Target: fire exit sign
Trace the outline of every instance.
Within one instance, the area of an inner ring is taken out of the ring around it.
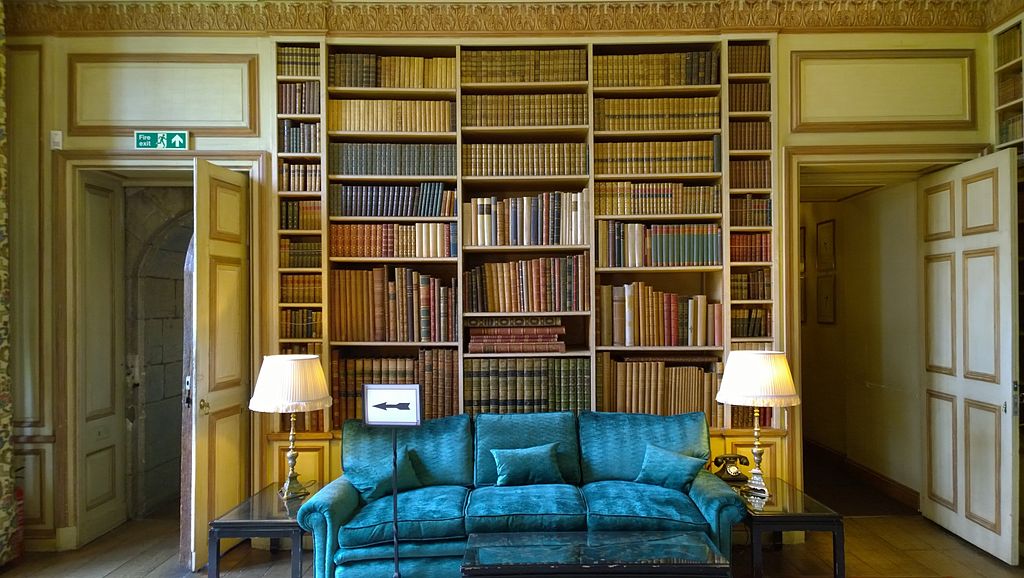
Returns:
[[[134,131],[135,145],[135,150],[153,150],[157,149],[172,150],[188,150],[188,131]]]

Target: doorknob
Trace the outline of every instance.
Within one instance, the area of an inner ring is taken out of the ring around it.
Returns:
[[[210,404],[204,399],[200,399],[198,406],[203,415],[210,415]]]

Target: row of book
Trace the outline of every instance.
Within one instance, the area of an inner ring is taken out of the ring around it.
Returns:
[[[526,353],[565,352],[566,343],[562,340],[566,332],[565,325],[544,325],[546,326],[516,327],[472,327],[468,329],[468,353]]]
[[[742,197],[734,197],[730,199],[730,226],[772,226],[772,205],[770,197],[756,197],[752,195],[746,195]]]
[[[446,190],[443,182],[425,182],[418,185],[362,185],[330,184],[328,188],[328,203],[330,216],[335,217],[355,216],[388,217],[454,217],[458,206],[456,190],[450,189]]]
[[[730,428],[751,429],[754,427],[754,408],[746,406],[738,406],[734,405],[730,407]],[[772,407],[763,407],[759,409],[759,427],[764,428],[772,427],[775,425],[773,419],[774,412]]]
[[[319,46],[306,46],[278,45],[277,50],[277,61],[276,72],[278,76],[319,76],[320,54]]]
[[[685,141],[595,142],[594,171],[599,174],[715,173],[721,171],[721,162],[719,154],[719,134],[712,139]]]
[[[695,215],[716,214],[721,212],[722,200],[720,185],[688,185],[681,183],[659,182],[603,181],[595,183],[595,210],[598,215]]]
[[[306,122],[289,119],[279,120],[278,141],[278,152],[293,153],[318,153],[320,149],[320,140],[321,134],[319,122]]]
[[[476,95],[468,94],[462,96],[462,126],[478,127],[577,125],[584,125],[589,123],[587,111],[587,94],[518,94]]]
[[[279,227],[283,230],[303,230],[312,231],[321,229],[321,202],[317,200],[284,200],[280,201]]]
[[[729,164],[730,187],[738,189],[759,188],[771,188],[771,159],[765,159],[743,160],[732,160]]]
[[[766,112],[771,110],[771,86],[768,82],[756,83],[732,83],[729,88],[729,110],[733,112]]]
[[[368,270],[337,269],[330,272],[331,307],[335,313],[330,320],[330,333],[332,341],[358,342],[450,342],[456,340],[456,296],[454,279],[445,280],[404,267],[381,266]]]
[[[377,257],[400,258],[426,258],[453,257],[458,254],[457,223],[440,223],[428,222],[407,224],[385,223],[334,224],[329,227],[329,248],[331,257]]]
[[[675,362],[660,360],[630,361],[620,361],[613,359],[609,353],[603,352],[599,357],[597,378],[601,386],[603,397],[602,410],[607,411],[654,414],[666,416],[694,412],[704,412],[709,428],[724,428],[725,406],[714,401],[720,386],[720,378],[723,364],[719,362],[704,363],[700,365],[679,365]]]
[[[326,431],[326,424],[324,414],[325,409],[316,411],[295,413],[295,431],[299,433],[308,432],[321,432]],[[290,431],[291,424],[290,422],[292,414],[281,414],[279,417],[279,425],[280,431],[285,432]]]
[[[768,262],[772,260],[771,243],[771,232],[732,232],[730,238],[730,259],[734,262]]]
[[[282,268],[317,268],[321,267],[321,243],[319,240],[313,241],[296,241],[288,237],[282,237],[279,242],[279,266]]]
[[[998,139],[1000,143],[1004,143],[1021,139],[1024,135],[1024,119],[1019,111],[1015,111],[1007,116],[1001,116],[998,123],[999,137]]]
[[[770,268],[758,268],[746,271],[734,272],[730,273],[730,297],[734,300],[767,300],[772,299],[772,273]]]
[[[461,401],[458,397],[458,365],[455,349],[424,348],[419,350],[417,357],[345,357],[343,350],[333,349],[330,356],[330,379],[333,401],[331,410],[335,429],[340,429],[345,420],[352,419],[363,420],[363,389],[365,384],[399,384],[416,383],[420,385],[420,404],[423,419],[431,419],[458,414],[461,410]]]
[[[455,88],[455,59],[450,57],[385,56],[362,53],[332,53],[328,57],[328,82],[330,87],[373,87],[396,88]]]
[[[730,43],[728,51],[729,63],[729,72],[738,74],[761,73],[767,73],[771,72],[770,47],[767,43],[759,43],[746,44]]]
[[[662,267],[717,266],[722,264],[722,230],[720,224],[714,223],[653,224],[599,221],[597,225],[598,237],[597,267]]]
[[[547,245],[578,245],[588,243],[589,215],[586,190],[577,193],[561,192],[541,193],[533,196],[504,198],[491,197],[473,198],[463,205],[463,241],[466,246],[524,246]]]
[[[599,292],[598,345],[605,346],[645,347],[666,346],[670,347],[685,346],[695,347],[723,345],[722,303],[709,303],[707,295],[686,295],[656,290],[648,283],[637,281],[619,286],[602,285]]]
[[[1000,66],[1021,57],[1021,28],[1018,26],[1014,26],[996,36],[996,67]]]
[[[736,338],[770,337],[772,321],[770,308],[758,306],[736,306],[731,309],[731,337]]]
[[[730,149],[734,151],[763,150],[771,150],[771,123],[767,121],[751,121],[730,121],[729,128]]]
[[[532,176],[555,175],[584,175],[588,173],[587,150],[587,143],[488,143],[486,144],[463,144],[462,148],[463,162],[462,167],[464,175],[475,176]]]
[[[333,99],[328,102],[328,131],[397,132],[455,132],[455,103],[451,101],[411,100],[381,100]]]
[[[423,175],[454,176],[456,172],[456,147],[454,143],[329,143],[328,170],[333,175],[351,175],[416,176]]]
[[[295,338],[322,338],[322,311],[318,309],[305,308],[289,309],[280,309],[279,316],[279,337],[284,339]]]
[[[282,114],[320,114],[320,81],[302,81],[300,82],[283,82],[278,84],[278,106],[277,113]]]
[[[622,131],[659,130],[702,130],[717,129],[721,127],[720,110],[720,100],[718,96],[705,97],[667,98],[628,98],[616,99],[594,98],[594,122],[596,130]]]
[[[998,75],[997,90],[997,107],[1006,104],[1021,98],[1022,94],[1022,84],[1024,80],[1020,71],[1014,72],[1002,72]]]
[[[586,411],[591,409],[590,360],[585,357],[501,357],[497,358],[469,358],[464,360],[464,372],[465,412],[471,415],[486,413],[506,414],[557,411]]]
[[[323,186],[322,169],[320,163],[298,163],[282,160],[280,164],[278,183],[279,189],[284,192],[320,192]]]
[[[296,355],[303,355],[310,354],[323,356],[323,343],[319,341],[312,341],[314,342],[302,343],[283,343],[279,344],[279,351],[281,354]]]
[[[587,53],[585,49],[516,49],[494,50],[464,50],[461,55],[461,74],[463,83],[510,83],[533,82],[574,82],[587,80]]]
[[[294,274],[290,273],[281,275],[280,284],[280,302],[285,303],[321,303],[321,278],[320,274]]]
[[[599,87],[626,87],[700,85],[714,85],[719,83],[719,52],[717,48],[708,50],[680,52],[613,55],[595,55],[594,70],[594,86]]]
[[[507,262],[486,263],[464,272],[464,310],[470,312],[541,312],[588,311],[589,293],[589,255],[583,254],[559,257],[547,257]]]

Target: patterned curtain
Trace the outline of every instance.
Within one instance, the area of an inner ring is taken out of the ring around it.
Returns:
[[[13,450],[11,443],[13,424],[12,384],[10,373],[10,304],[8,234],[8,209],[6,107],[5,97],[6,72],[4,4],[0,1],[0,564],[7,562],[12,556],[15,545],[12,539],[17,524],[14,493]]]

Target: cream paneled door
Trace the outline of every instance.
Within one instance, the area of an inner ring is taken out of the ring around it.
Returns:
[[[923,515],[1010,564],[1018,564],[1019,469],[1016,382],[1018,378],[1018,319],[1016,159],[1010,150],[1006,150],[922,177],[918,182],[921,261],[925,348],[922,398],[924,415],[923,448],[924,460],[920,504]]]
[[[240,503],[247,495],[250,466],[248,401],[250,394],[249,268],[248,259],[248,176],[196,159],[195,168],[195,272],[193,289],[195,384],[193,396],[192,525],[191,567],[196,571],[206,563],[208,523]],[[221,545],[224,550],[233,543],[222,541]]]

